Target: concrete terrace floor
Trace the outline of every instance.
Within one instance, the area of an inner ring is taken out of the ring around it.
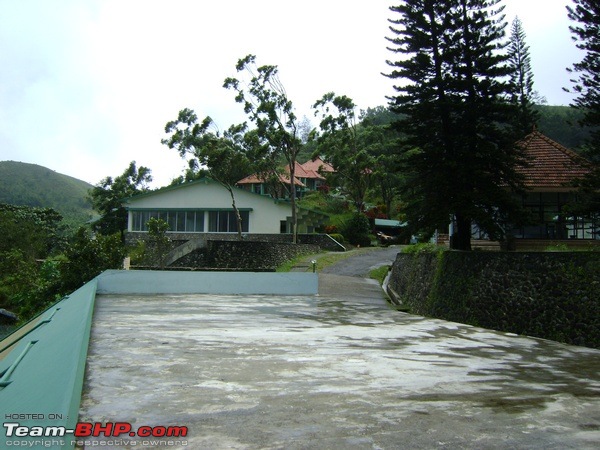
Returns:
[[[397,312],[389,307],[378,285],[361,277],[319,274],[320,296],[292,297],[190,295],[137,297],[105,296],[97,297],[80,421],[128,421],[135,425],[188,425],[187,448],[200,449],[522,449],[591,449],[600,446],[600,351],[528,338]]]

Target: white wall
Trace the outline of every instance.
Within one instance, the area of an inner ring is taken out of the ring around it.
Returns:
[[[129,208],[141,209],[232,209],[232,203],[230,194],[223,186],[213,181],[200,181],[188,185],[169,188],[156,192],[141,195],[128,200],[125,205]],[[289,203],[282,202],[277,203],[272,198],[258,195],[236,188],[234,192],[237,207],[241,209],[252,209],[249,214],[249,233],[263,233],[276,234],[280,232],[280,222],[291,216],[291,207]],[[132,217],[130,211],[128,228],[131,232]],[[205,216],[205,231],[208,225],[208,218]]]

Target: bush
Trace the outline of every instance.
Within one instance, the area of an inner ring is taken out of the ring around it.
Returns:
[[[341,233],[347,240],[350,244],[358,246],[371,246],[371,239],[369,236],[370,230],[370,226],[368,218],[362,214],[356,214],[344,222],[341,227]]]
[[[330,237],[342,244],[345,243],[345,239],[343,235],[338,233],[329,233]]]
[[[437,253],[444,251],[444,248],[435,244],[431,243],[419,243],[415,244],[405,247],[402,251],[403,253],[412,254]]]

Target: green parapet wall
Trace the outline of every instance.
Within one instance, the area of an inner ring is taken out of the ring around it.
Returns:
[[[0,448],[14,447],[35,449],[50,448],[72,449],[74,445],[72,433],[61,436],[15,436],[17,430],[12,426],[13,436],[7,436],[11,431],[10,423],[28,427],[54,427],[72,430],[77,423],[96,291],[97,280],[93,280],[47,310],[28,327],[23,327],[0,342],[0,413],[4,423],[0,432]]]

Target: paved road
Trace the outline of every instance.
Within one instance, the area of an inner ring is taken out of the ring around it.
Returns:
[[[335,264],[325,268],[320,272],[322,273],[356,277],[364,277],[368,276],[369,271],[375,268],[385,265],[391,265],[395,260],[400,248],[395,246],[391,246],[386,248],[371,248],[358,251],[357,255],[340,261]]]

